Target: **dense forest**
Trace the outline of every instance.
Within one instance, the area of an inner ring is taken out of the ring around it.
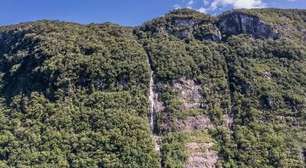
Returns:
[[[189,9],[178,9],[170,12],[164,16],[149,21],[138,27],[126,27],[110,23],[82,25],[74,23],[45,20],[0,27],[0,167],[41,167],[157,168],[209,168],[218,167],[267,168],[290,167],[303,168],[306,164],[306,10],[258,9],[228,11],[218,16],[211,16]]]

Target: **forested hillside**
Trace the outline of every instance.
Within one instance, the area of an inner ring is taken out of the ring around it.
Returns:
[[[306,10],[257,9],[228,11],[219,16],[210,16],[188,9],[178,9],[170,12],[164,16],[149,21],[138,27],[126,27],[109,23],[84,25],[55,21],[40,21],[0,27],[0,167],[72,167],[127,168],[172,168],[255,167],[294,167],[303,168],[306,164]]]

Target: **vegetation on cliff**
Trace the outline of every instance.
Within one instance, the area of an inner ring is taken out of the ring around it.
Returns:
[[[150,167],[155,168],[161,165],[166,168],[185,166],[192,151],[188,150],[188,144],[196,143],[201,145],[214,144],[208,150],[215,150],[218,154],[218,167],[305,167],[306,154],[306,79],[305,10],[256,9],[232,11],[217,17],[208,16],[188,9],[174,10],[163,17],[157,18],[137,28],[128,28],[113,24],[85,25],[64,22],[42,21],[4,27],[0,27],[0,167]],[[162,108],[157,114],[156,123],[156,132],[161,138],[160,154],[155,151],[148,120],[148,90],[151,70],[153,71],[154,91]],[[245,18],[255,26],[249,27],[242,22],[225,22],[220,30],[220,19]],[[188,121],[197,123],[199,119],[208,123],[204,126],[189,125]],[[182,92],[187,93],[195,97],[188,99]],[[188,129],[182,128],[187,125]]]

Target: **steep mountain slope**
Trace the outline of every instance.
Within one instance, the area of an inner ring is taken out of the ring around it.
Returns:
[[[74,24],[43,21],[5,28],[1,32],[1,96],[2,101],[1,109],[1,167],[24,167],[28,166],[43,167],[158,167],[158,157],[154,150],[147,123],[147,115],[148,99],[146,95],[149,80],[148,67],[146,60],[146,53],[136,40],[131,29],[123,28],[116,25],[95,25],[83,26]]]
[[[166,168],[177,167],[197,168],[204,167],[306,167],[306,10],[259,9],[230,11],[215,18],[189,9],[179,9],[134,28],[128,28],[112,24],[88,25],[60,22],[42,21],[4,27],[0,27],[0,70],[1,74],[0,87],[1,104],[0,127],[0,167],[162,167]]]

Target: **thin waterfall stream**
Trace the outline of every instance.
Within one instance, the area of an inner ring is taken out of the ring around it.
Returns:
[[[156,152],[158,152],[159,156],[161,156],[160,149],[160,135],[159,137],[156,133],[156,116],[155,103],[156,95],[154,92],[154,81],[153,77],[154,73],[152,69],[151,61],[149,55],[147,59],[147,60],[150,70],[150,74],[149,91],[149,111],[148,109],[149,115],[148,113],[150,128],[152,134]]]
[[[155,116],[154,118],[154,96],[155,98],[153,87],[154,87],[153,72],[154,71],[150,70],[150,76],[149,91],[149,116],[150,128],[153,135],[154,133],[155,128],[154,120]]]

